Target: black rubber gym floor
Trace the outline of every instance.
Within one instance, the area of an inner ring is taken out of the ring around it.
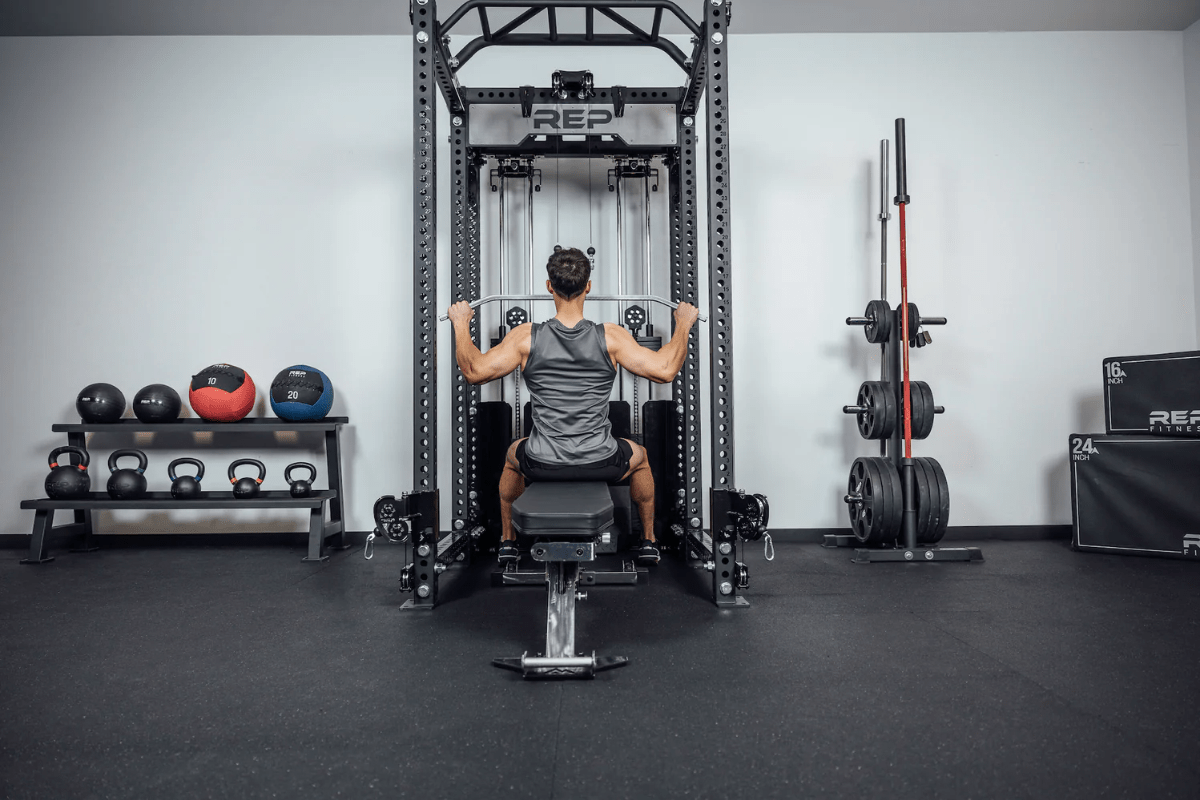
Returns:
[[[270,544],[112,543],[93,554],[57,553],[53,564],[21,567],[17,550],[0,550],[0,795],[5,798],[382,797],[440,798],[1199,797],[1200,789],[1200,563],[1072,553],[1063,541],[983,541],[984,564],[850,564],[848,552],[784,542],[769,566],[753,548],[751,609],[719,611],[704,597],[706,574],[667,562],[643,586],[594,588],[579,610],[579,649],[631,657],[632,664],[585,682],[530,682],[490,666],[490,659],[537,649],[544,635],[544,589],[489,587],[488,565],[445,575],[442,604],[435,612],[400,612],[396,584],[402,549],[382,544],[369,562],[354,548],[319,566],[299,562],[304,547],[286,537]]]

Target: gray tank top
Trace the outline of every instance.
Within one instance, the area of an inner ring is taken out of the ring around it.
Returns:
[[[535,323],[532,327],[530,351],[523,374],[530,395],[534,429],[526,446],[528,455],[540,462],[548,464],[585,464],[607,459],[616,452],[618,445],[611,432],[609,417],[609,402],[616,371],[608,354],[604,327],[583,319],[572,329],[553,318],[545,323]]]

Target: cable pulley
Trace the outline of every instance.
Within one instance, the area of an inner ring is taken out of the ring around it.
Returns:
[[[739,493],[734,500],[734,508],[730,513],[737,535],[745,541],[757,541],[763,537],[766,532],[769,521],[769,505],[766,497],[761,494],[751,494]]]
[[[529,321],[529,316],[527,312],[523,307],[515,306],[507,310],[505,317],[505,321],[509,328],[515,328]]]

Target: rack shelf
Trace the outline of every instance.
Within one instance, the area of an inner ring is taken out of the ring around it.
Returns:
[[[92,511],[125,509],[148,510],[309,508],[308,552],[303,561],[318,562],[327,560],[326,548],[343,549],[349,546],[345,541],[340,443],[341,428],[350,421],[347,417],[328,417],[314,422],[293,422],[276,418],[253,418],[230,423],[217,423],[199,419],[183,419],[165,423],[146,423],[136,419],[123,419],[113,423],[61,423],[52,425],[52,432],[67,434],[69,445],[85,448],[87,433],[190,432],[229,432],[240,433],[286,431],[290,432],[319,431],[324,434],[329,489],[313,491],[307,498],[293,498],[289,491],[264,491],[253,499],[235,499],[229,491],[206,491],[197,499],[177,500],[168,492],[149,492],[145,497],[134,500],[115,500],[103,492],[92,492],[86,497],[75,499],[57,499],[41,498],[21,501],[20,508],[35,512],[28,557],[20,563],[39,564],[55,560],[48,553],[49,539],[62,534],[82,534],[82,545],[73,552],[95,551]],[[74,511],[74,522],[57,527],[53,525],[55,511]],[[329,507],[329,522],[325,521],[325,505]],[[76,464],[78,460],[72,453],[71,461]]]

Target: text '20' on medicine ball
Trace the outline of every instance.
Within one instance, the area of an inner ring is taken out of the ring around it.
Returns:
[[[76,407],[80,417],[84,422],[93,423],[113,423],[120,419],[126,407],[126,401],[122,392],[116,387],[107,383],[96,383],[87,386],[77,395]]]
[[[138,391],[134,398],[133,405],[133,410],[138,419],[147,423],[157,423],[175,421],[179,416],[182,405],[181,397],[172,387],[162,384],[151,384]]]
[[[278,373],[271,384],[270,399],[272,409],[278,417],[291,421],[310,421],[323,419],[330,411],[334,397],[334,389],[327,375],[318,369],[304,365],[294,365]]]
[[[256,390],[251,376],[242,369],[232,365],[223,363],[209,366],[192,377],[189,392],[189,403],[198,416],[208,421],[219,422],[234,422],[242,419],[252,410],[256,397]]]

